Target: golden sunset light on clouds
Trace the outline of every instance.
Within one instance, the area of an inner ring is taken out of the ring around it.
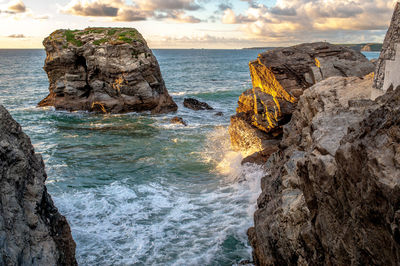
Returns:
[[[238,0],[222,0],[218,1],[204,0],[57,0],[14,0],[10,1],[0,0],[0,48],[41,48],[43,38],[58,28],[82,29],[89,26],[104,27],[135,27],[142,33],[152,48],[239,48],[257,46],[284,46],[298,43],[324,40],[337,43],[382,42],[391,17],[396,0]]]

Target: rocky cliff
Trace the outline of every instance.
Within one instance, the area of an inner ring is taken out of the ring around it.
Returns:
[[[348,48],[321,42],[317,43],[304,44],[291,47],[276,49],[260,54],[258,59],[249,63],[253,88],[246,91],[240,96],[236,113],[231,119],[230,133],[232,145],[234,149],[245,151],[249,154],[253,152],[262,151],[266,158],[275,150],[282,135],[282,126],[289,122],[299,98],[305,90],[320,81],[333,76],[349,77],[354,76],[361,77],[374,71],[374,65],[360,53]]]
[[[254,258],[257,265],[399,265],[400,255],[400,88],[379,98],[374,102],[369,99],[372,86],[372,76],[363,79],[335,77],[316,84],[304,93],[290,122],[284,128],[283,139],[279,151],[270,157],[266,165],[270,171],[262,180],[262,193],[258,200],[258,209],[254,215],[255,226],[248,231],[249,238],[254,250]]]
[[[49,95],[39,103],[39,106],[53,106],[57,109],[62,109],[71,111],[83,110],[106,113],[114,113],[150,111],[157,113],[176,111],[177,106],[168,93],[156,59],[143,37],[136,29],[128,28],[88,28],[84,30],[58,30],[54,32],[43,41],[47,55],[44,68],[49,78]]]
[[[400,115],[400,85],[395,91],[393,84],[387,88],[387,93],[373,101],[370,96],[374,93],[373,84],[373,75],[361,77],[352,77],[332,77],[322,81],[305,90],[293,111],[289,122],[282,126],[282,139],[275,153],[264,155],[264,160],[268,173],[262,180],[262,192],[257,202],[258,208],[254,215],[254,227],[249,229],[248,234],[253,250],[253,257],[257,265],[400,265]],[[399,32],[393,24],[398,25],[400,13],[398,4],[386,39],[375,77],[375,84],[394,80],[387,74],[396,69],[396,60],[382,61],[399,40]],[[385,67],[385,76],[380,74],[382,63]]]
[[[400,84],[400,77],[399,73],[400,69],[400,3],[397,2],[394,13],[391,20],[390,26],[388,30],[385,38],[380,56],[377,62],[375,79],[374,82],[374,87],[381,90],[386,91],[392,86],[395,88]]]
[[[0,234],[0,265],[77,265],[75,258],[75,243],[72,238],[70,228],[64,216],[59,213],[45,187],[46,174],[41,156],[35,153],[29,138],[23,133],[19,124],[14,120],[4,107],[0,105]]]

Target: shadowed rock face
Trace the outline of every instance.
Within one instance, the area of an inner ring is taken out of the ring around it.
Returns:
[[[82,110],[105,113],[116,113],[150,111],[154,113],[162,113],[176,111],[177,106],[168,93],[157,61],[141,35],[137,30],[130,28],[90,28],[83,30],[57,30],[43,41],[47,55],[44,68],[48,76],[50,85],[49,89],[50,93],[38,106],[53,106],[57,109],[62,109],[71,111]]]
[[[23,133],[19,124],[13,120],[11,116],[4,107],[0,105],[0,265],[77,265],[75,258],[75,243],[72,238],[70,228],[64,216],[59,213],[47,191],[44,183],[47,177],[44,168],[44,164],[41,156],[35,153],[29,138]]]
[[[396,6],[392,18],[390,26],[387,32],[379,59],[378,58],[375,74],[374,87],[381,90],[386,91],[392,84],[395,89],[400,83],[399,75],[400,67],[400,57],[399,53],[400,49],[400,3],[396,3]]]
[[[301,98],[290,122],[285,126],[280,151],[271,156],[266,164],[269,172],[262,180],[262,193],[258,199],[258,208],[254,217],[255,226],[248,231],[250,241],[254,249],[253,254],[256,264],[261,265],[398,265],[400,256],[400,88],[379,98],[374,102],[369,99],[373,81],[371,76],[364,79],[333,77],[321,82],[306,90]]]
[[[253,88],[246,91],[240,96],[236,113],[231,120],[230,132],[233,149],[245,151],[250,147],[260,147],[254,150],[259,151],[264,149],[273,150],[271,139],[280,141],[282,134],[282,126],[289,122],[299,98],[308,87],[327,78],[335,76],[349,77],[351,76],[362,77],[374,71],[374,65],[360,53],[347,48],[327,43],[309,43],[286,48],[276,49],[260,54],[258,59],[249,63]],[[261,136],[248,139],[244,136]]]
[[[197,99],[191,98],[185,98],[183,104],[185,107],[196,111],[201,110],[213,110],[213,108],[205,102],[198,101]]]

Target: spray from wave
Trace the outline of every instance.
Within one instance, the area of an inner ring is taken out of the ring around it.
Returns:
[[[213,165],[212,179],[204,180],[188,179],[183,188],[182,183],[156,176],[151,182],[135,185],[135,173],[125,179],[103,187],[66,192],[56,195],[55,200],[57,205],[70,221],[74,238],[78,244],[77,253],[79,263],[86,265],[97,264],[100,260],[103,264],[130,265],[134,264],[157,265],[233,265],[244,259],[251,259],[251,249],[248,244],[246,232],[252,224],[252,217],[260,190],[260,181],[264,173],[263,168],[253,165],[241,165],[242,154],[231,151],[226,128],[218,127],[207,139],[202,157],[205,163]]]

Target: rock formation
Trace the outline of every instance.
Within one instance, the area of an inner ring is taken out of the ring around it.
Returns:
[[[213,110],[213,108],[211,106],[204,102],[198,101],[197,99],[191,98],[185,98],[184,101],[183,105],[187,108],[190,109],[197,111],[200,110]]]
[[[170,123],[185,125],[183,126],[187,126],[186,120],[185,122],[183,119],[183,118],[176,116],[174,117],[170,120],[172,122]]]
[[[275,150],[282,135],[282,126],[289,122],[299,98],[307,88],[320,81],[333,76],[349,77],[354,76],[361,77],[374,71],[374,65],[360,53],[348,48],[321,42],[317,43],[304,44],[286,48],[276,49],[260,54],[258,59],[249,63],[253,88],[246,91],[240,96],[236,113],[231,119],[231,125],[229,130],[231,137],[231,142],[234,149],[246,151],[252,148],[252,152],[261,151],[266,149],[271,151]],[[271,152],[264,152],[268,157]]]
[[[399,76],[400,68],[400,3],[397,2],[390,26],[388,30],[385,38],[380,56],[377,63],[376,69],[376,73],[374,83],[374,87],[381,90],[386,91],[392,86],[395,88],[400,84],[400,74]]]
[[[130,28],[88,28],[84,30],[57,30],[43,41],[47,55],[44,68],[49,78],[49,95],[39,103],[39,106],[53,106],[57,109],[62,109],[71,111],[82,110],[105,113],[114,113],[150,111],[154,113],[163,113],[177,110],[177,106],[168,93],[163,80],[157,60],[141,35],[137,30]]]
[[[41,156],[35,153],[29,138],[23,133],[19,124],[13,120],[11,116],[4,107],[0,105],[0,223],[0,265],[77,265],[75,258],[75,243],[72,238],[70,228],[64,216],[59,213],[45,187],[46,174],[44,168],[44,164]]]
[[[278,152],[272,155],[266,164],[269,172],[262,180],[262,192],[257,202],[258,208],[254,215],[255,226],[248,231],[250,241],[254,249],[253,254],[256,265],[399,265],[400,255],[400,87],[395,91],[389,92],[374,102],[369,98],[373,82],[371,76],[362,79],[353,77],[333,77],[319,83],[304,92],[289,124],[283,127],[283,139]]]

